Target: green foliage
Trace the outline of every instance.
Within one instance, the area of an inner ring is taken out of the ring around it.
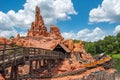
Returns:
[[[114,67],[120,74],[120,59],[113,58],[113,60],[115,63],[114,62]]]
[[[114,68],[117,69],[118,72],[120,72],[120,54],[111,54],[111,56],[113,60],[115,63],[114,64]]]
[[[14,36],[10,36],[10,39],[14,38]]]
[[[96,54],[95,44],[92,42],[83,42],[84,44],[85,50],[93,55]]]
[[[79,40],[74,40],[74,43],[79,43]]]
[[[115,54],[120,53],[120,33],[119,33],[115,36],[110,36],[112,35],[107,36],[102,40],[101,40],[94,42],[84,42],[85,47],[86,51],[92,54],[100,53],[111,54],[111,53]]]
[[[111,58],[120,59],[120,54],[112,54],[111,56],[113,57]]]

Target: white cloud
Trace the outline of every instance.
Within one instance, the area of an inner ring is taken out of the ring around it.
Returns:
[[[20,34],[19,32],[20,36],[26,36],[28,34],[25,32],[20,32]]]
[[[114,31],[112,32],[115,34],[116,34],[120,32],[120,25],[116,26]]]
[[[13,28],[13,24],[9,17],[4,13],[0,11],[0,30],[12,30]]]
[[[94,30],[86,29],[81,30],[76,33],[72,32],[65,33],[67,32],[63,33],[61,34],[63,35],[65,39],[71,38],[80,40],[89,41],[96,41],[104,38],[105,35],[103,31],[98,27],[97,26]]]
[[[46,24],[47,25],[52,24],[53,22],[53,24],[58,20],[65,20],[70,18],[70,16],[68,15],[73,14],[77,14],[73,7],[73,4],[71,0],[61,0],[63,1],[59,0],[26,0],[26,3],[24,5],[24,9],[20,9],[16,14],[15,11],[12,10],[8,11],[8,13],[7,14],[2,12],[0,12],[0,27],[2,24],[3,28],[5,26],[9,26],[4,28],[7,29],[12,26],[23,27],[30,27],[31,22],[34,20],[35,12],[35,8],[37,4],[40,7],[41,13],[44,18],[44,20]]]
[[[75,35],[77,35],[73,32],[66,32],[62,33],[62,36],[66,39],[75,39]]]
[[[5,37],[9,38],[11,36],[16,36],[17,35],[17,31],[15,30],[8,31],[4,31],[0,30],[0,37]]]
[[[29,28],[32,21],[34,21],[35,11],[35,9],[36,5],[40,7],[40,10],[46,25],[54,24],[58,21],[56,20],[66,20],[71,18],[70,15],[72,14],[76,15],[77,14],[75,10],[74,9],[73,4],[71,0],[26,0],[26,3],[22,6],[24,6],[24,9],[21,9],[17,11],[19,12],[12,11],[14,10],[10,10],[6,13],[2,13],[4,12],[0,11],[0,29],[1,31],[5,30],[8,31],[6,30],[12,31],[14,30],[13,26],[15,26],[21,28]]]
[[[90,17],[89,16],[89,21],[93,23],[94,22],[108,22],[112,23],[116,22],[120,22],[120,0],[103,0],[102,4],[97,7],[99,8],[95,8],[90,11],[89,15]]]

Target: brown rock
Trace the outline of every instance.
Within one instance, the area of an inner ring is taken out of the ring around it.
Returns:
[[[80,53],[84,51],[84,47],[81,41],[79,43],[75,43],[74,46],[73,52],[80,52]]]
[[[2,37],[0,37],[0,44],[6,44],[7,40],[6,38]]]
[[[50,37],[54,37],[52,38],[57,39],[63,40],[63,37],[61,36],[60,29],[58,27],[51,25],[50,28]]]
[[[32,37],[45,36],[45,37],[48,36],[47,28],[46,27],[43,20],[42,16],[41,16],[39,7],[37,5],[36,10],[35,20],[36,21],[32,22],[30,30],[28,30],[28,34],[27,35],[28,37]]]
[[[74,43],[72,39],[67,39],[69,40],[66,40],[62,42],[66,47],[72,51],[73,51]]]
[[[20,34],[18,33],[16,38],[19,39],[20,39]]]

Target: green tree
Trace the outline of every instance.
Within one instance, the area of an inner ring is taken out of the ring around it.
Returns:
[[[92,55],[96,54],[95,46],[94,42],[83,42],[84,44],[84,46],[87,52],[92,54]]]
[[[119,32],[116,37],[116,43],[118,44],[117,49],[118,49],[118,53],[120,53],[120,32]]]
[[[14,36],[10,36],[10,39],[14,38]]]

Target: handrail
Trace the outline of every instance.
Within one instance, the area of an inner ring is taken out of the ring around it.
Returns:
[[[35,57],[35,55],[38,55],[38,56],[46,56],[46,57],[50,57],[50,56],[52,57],[52,56],[57,58],[62,58],[63,59],[65,57],[64,54],[62,52],[58,52],[58,51],[52,51],[52,50],[42,49],[42,48],[34,48],[34,47],[21,47],[21,46],[16,46],[16,47],[14,47],[11,44],[0,44],[1,45],[3,46],[3,49],[2,50],[0,50],[0,52],[2,51],[2,53],[4,52],[4,54],[0,54],[0,57],[2,57],[2,55],[4,56],[7,55],[6,57],[3,57],[4,59],[0,59],[3,60],[7,58],[7,56],[10,58],[14,57],[14,60],[16,60],[16,58],[18,55],[17,55],[18,53],[21,54],[23,57],[25,57],[25,55],[29,57],[29,55],[33,53]],[[9,52],[6,52],[10,50],[10,51],[13,51],[12,53],[14,54],[9,54]],[[6,48],[6,45],[10,45],[11,46],[11,48],[8,47]],[[41,54],[41,53],[44,53],[44,54]],[[39,51],[42,51],[42,52]],[[9,56],[12,56],[12,57]],[[17,50],[17,49],[19,49]],[[5,48],[4,47],[5,47]],[[4,52],[5,51],[5,52]]]

